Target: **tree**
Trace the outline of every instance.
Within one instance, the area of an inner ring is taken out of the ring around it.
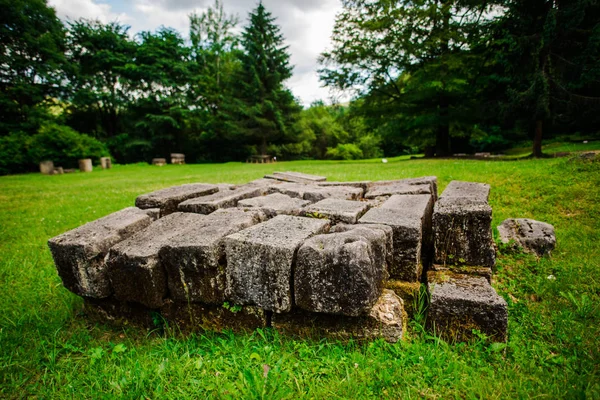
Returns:
[[[344,90],[351,89],[356,90],[359,96],[368,95],[365,104],[383,117],[385,112],[394,119],[400,118],[405,129],[417,133],[421,139],[422,144],[434,144],[436,156],[446,156],[450,154],[450,133],[460,134],[460,127],[465,125],[464,119],[470,115],[464,109],[469,96],[473,62],[468,53],[470,38],[477,35],[481,21],[491,7],[489,1],[433,0],[406,1],[388,0],[344,0],[344,9],[337,17],[333,35],[333,50],[322,54],[320,60],[324,67],[320,71],[322,81],[329,86]]]
[[[0,71],[0,137],[17,131],[33,134],[37,131],[43,120],[47,117],[45,106],[47,101],[61,93],[60,83],[64,64],[64,29],[54,10],[48,6],[46,0],[0,0]]]
[[[297,118],[300,108],[289,89],[285,88],[284,82],[292,76],[292,68],[289,63],[290,56],[287,51],[288,47],[283,44],[284,40],[279,27],[274,24],[275,20],[260,2],[258,6],[250,15],[250,20],[242,35],[242,44],[245,52],[241,55],[242,66],[239,73],[240,89],[239,105],[240,111],[239,127],[241,132],[253,142],[259,144],[261,153],[265,155],[268,144],[273,142],[294,141],[289,136],[293,131],[289,129]]]

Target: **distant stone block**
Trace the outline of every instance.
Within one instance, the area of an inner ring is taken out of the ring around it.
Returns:
[[[508,315],[507,304],[505,300],[499,296],[485,278],[431,271],[428,275],[428,287],[430,294],[430,302],[427,319],[427,328],[431,331],[447,340],[456,341],[468,341],[475,338],[472,330],[476,329],[490,337],[494,341],[506,341],[507,337]]]
[[[116,245],[110,249],[107,262],[108,272],[115,296],[118,300],[138,303],[153,309],[157,309],[162,305],[167,293],[167,276],[159,257],[160,250],[171,242],[172,238],[180,236],[195,226],[203,223],[204,216],[195,214],[174,213],[153,222],[150,226]]]
[[[102,298],[107,297],[111,294],[112,290],[106,270],[105,257],[111,247],[149,226],[153,221],[144,211],[134,207],[130,207],[91,222],[53,238],[48,242],[56,267],[65,287],[77,295],[92,298]]]
[[[152,161],[152,165],[159,166],[163,166],[167,164],[166,158],[153,158]]]
[[[291,197],[280,193],[273,193],[268,195],[256,197],[249,199],[242,200],[238,202],[238,207],[249,209],[258,209],[270,216],[274,216],[283,214],[288,215],[299,215],[305,206],[306,206],[312,203],[309,201]]]
[[[265,220],[265,215],[260,211],[246,211],[236,208],[219,210],[205,217],[180,234],[171,238],[160,250],[159,255],[161,263],[167,274],[170,297],[175,301],[184,302],[200,302],[208,304],[222,304],[225,300],[226,266],[224,245],[223,241],[224,237],[261,222]]]
[[[315,214],[329,219],[335,223],[339,222],[351,224],[356,224],[358,220],[369,208],[369,204],[364,202],[332,198],[327,198],[305,208],[304,213],[306,215]]]
[[[41,173],[47,175],[53,175],[55,169],[53,161],[47,160],[39,163],[40,174]]]
[[[265,176],[265,178],[278,180],[286,182],[308,183],[312,183],[326,181],[326,177],[295,172],[288,171],[286,172],[274,172],[273,174]]]
[[[419,281],[422,273],[423,263],[422,250],[428,246],[430,235],[431,218],[433,206],[433,197],[429,194],[424,195],[394,195],[379,208],[370,209],[358,222],[362,224],[381,224],[391,226],[393,230],[394,246],[394,252],[393,263],[389,271],[391,278],[413,282]]]
[[[246,229],[225,238],[225,243],[227,262],[227,298],[240,305],[255,305],[266,310],[278,312],[286,312],[290,310],[292,305],[292,300],[290,283],[293,264],[295,260],[296,251],[305,240],[314,235],[325,232],[329,227],[329,220],[324,220],[281,215],[266,222]]]
[[[78,163],[80,172],[92,172],[93,169],[92,160],[88,158],[86,159],[82,159],[78,160]]]
[[[136,206],[143,209],[160,208],[162,217],[176,211],[179,204],[186,200],[202,196],[207,196],[217,192],[219,189],[216,185],[208,184],[199,183],[195,184],[187,184],[163,189],[147,194],[141,195],[136,198]]]
[[[304,338],[312,338],[319,339],[323,337],[327,337],[332,339],[346,341],[351,339],[361,341],[371,341],[381,338],[391,343],[395,343],[403,339],[406,328],[406,322],[407,318],[403,306],[403,301],[391,291],[384,289],[380,297],[367,314],[356,317],[334,315],[318,313],[313,313],[301,310],[294,310],[290,313],[274,314],[272,318],[272,327],[283,334]]]
[[[100,160],[100,162],[102,169],[111,169],[112,167],[112,161],[110,157],[101,157]]]
[[[506,219],[498,228],[500,238],[503,243],[507,244],[512,240],[526,252],[532,253],[540,256],[549,255],[556,246],[556,238],[554,228],[551,224],[524,218],[517,219]]]
[[[236,207],[239,201],[263,195],[268,191],[266,187],[251,185],[249,186],[234,187],[230,189],[225,189],[213,194],[199,198],[190,199],[179,204],[179,211],[191,213],[205,214],[209,214],[219,209],[224,208]]]
[[[181,153],[171,153],[171,164],[177,165],[181,165],[185,164],[185,155]]]
[[[273,185],[268,189],[272,193],[281,193],[293,197],[310,201],[313,203],[329,198],[334,198],[350,200],[357,200],[361,198],[363,192],[361,188],[357,187],[335,186],[325,187],[313,185],[296,183],[283,183]]]
[[[384,280],[387,276],[386,260],[387,240],[385,233],[380,230],[364,228],[342,232],[315,236],[307,240],[298,251],[296,266],[294,270],[294,284],[295,302],[297,306],[307,311],[356,316],[367,313],[380,296]]]

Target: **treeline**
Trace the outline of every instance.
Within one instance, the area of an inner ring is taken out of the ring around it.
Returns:
[[[328,106],[319,101],[304,110],[284,83],[292,76],[289,52],[276,21],[260,2],[238,36],[238,18],[224,12],[219,1],[202,13],[190,15],[190,32],[185,36],[169,27],[130,36],[126,25],[80,20],[63,24],[44,0],[0,0],[3,11],[0,21],[0,174],[30,170],[40,161],[50,158],[66,167],[74,164],[78,158],[111,155],[119,163],[146,161],[174,152],[185,153],[187,162],[216,162],[243,160],[251,154],[269,154],[282,159],[358,159],[422,152],[429,156],[446,156],[455,152],[500,151],[516,143],[534,139],[533,155],[540,156],[542,139],[556,134],[595,137],[600,127],[600,6],[596,0],[506,0],[502,1],[444,0],[401,1],[383,0],[346,0],[337,18],[330,51],[321,55],[321,81],[332,89],[353,90],[356,97],[349,104]]]

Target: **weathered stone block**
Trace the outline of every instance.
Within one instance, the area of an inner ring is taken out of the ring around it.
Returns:
[[[160,218],[160,208],[152,208],[150,209],[145,209],[144,211],[148,216],[152,218],[153,222],[154,221]]]
[[[387,276],[386,260],[387,240],[385,233],[380,230],[364,228],[337,233],[315,236],[307,240],[298,251],[296,266],[294,270],[294,282],[295,304],[299,307],[308,311],[355,316],[368,312],[380,296],[384,280]]]
[[[361,188],[356,187],[336,186],[326,187],[306,184],[294,183],[273,184],[268,190],[272,193],[281,193],[293,197],[311,201],[312,203],[320,201],[327,198],[334,198],[350,200],[357,200],[361,198],[363,192]]]
[[[101,157],[100,160],[100,162],[102,169],[108,169],[112,168],[112,161],[111,157]]]
[[[422,250],[429,248],[431,219],[433,204],[432,195],[394,195],[379,208],[370,209],[358,222],[362,224],[383,224],[393,227],[394,252],[393,263],[389,270],[390,276],[395,279],[415,282],[420,280],[423,267],[423,261]]]
[[[512,240],[526,252],[532,253],[540,256],[549,255],[556,245],[556,238],[553,225],[547,223],[524,218],[517,219],[506,219],[498,228],[500,238],[503,243],[507,244]]]
[[[203,222],[204,216],[195,214],[173,213],[154,222],[149,227],[114,246],[110,250],[107,263],[109,276],[116,298],[122,301],[135,302],[154,309],[160,308],[167,293],[167,278],[164,268],[159,259],[159,251],[170,242],[173,237],[180,236],[191,228]]]
[[[442,272],[449,276],[454,275],[452,274],[465,275],[483,277],[491,284],[492,282],[493,273],[492,268],[488,267],[467,266],[463,265],[448,265],[444,266],[436,264],[432,264],[429,269],[429,271]]]
[[[428,275],[428,287],[430,295],[430,302],[427,319],[427,326],[429,330],[448,340],[455,341],[467,341],[474,338],[472,330],[476,329],[490,337],[495,341],[506,341],[507,337],[508,314],[506,301],[500,296],[496,292],[485,278],[431,271]]]
[[[282,214],[289,215],[299,215],[305,206],[311,204],[310,201],[295,198],[279,193],[273,193],[268,195],[242,200],[238,202],[238,207],[249,209],[258,209],[264,212],[271,217]]]
[[[266,310],[278,312],[286,312],[290,310],[292,305],[292,300],[290,284],[292,268],[297,250],[304,241],[311,236],[325,232],[329,227],[329,220],[324,220],[281,215],[263,223],[249,228],[225,238],[227,265],[227,298],[240,305],[255,305]]]
[[[437,179],[434,175],[428,177],[414,178],[391,181],[378,181],[369,183],[365,196],[365,198],[372,199],[384,196],[415,194],[431,194],[434,198],[434,200],[437,199]]]
[[[47,175],[53,175],[55,169],[53,161],[47,160],[39,163],[40,174],[41,173]]]
[[[92,160],[88,158],[86,159],[82,159],[78,160],[78,163],[80,172],[92,172],[93,169]]]
[[[440,197],[451,198],[467,198],[478,201],[487,202],[489,198],[490,190],[490,185],[481,183],[460,181],[451,181],[446,188]]]
[[[153,221],[144,211],[134,207],[130,207],[104,217],[67,232],[51,239],[48,242],[56,267],[65,287],[76,294],[86,297],[95,298],[103,298],[109,296],[112,291],[106,269],[105,257],[111,247],[149,226]]]
[[[156,329],[161,323],[160,315],[157,312],[139,304],[124,302],[111,297],[102,299],[84,298],[84,304],[83,311],[89,319],[98,323],[110,325],[114,327],[126,327],[130,326],[139,327],[146,329]]]
[[[308,183],[312,183],[326,181],[326,177],[307,174],[296,172],[288,171],[286,172],[274,172],[273,174],[265,176],[265,178],[278,180],[287,182]]]
[[[236,207],[239,201],[246,199],[264,195],[268,191],[266,187],[251,185],[252,186],[236,187],[228,190],[226,189],[210,195],[199,198],[190,199],[179,204],[179,210],[183,212],[206,214],[210,214],[218,209],[225,208]]]
[[[186,200],[202,196],[207,196],[216,192],[220,189],[215,185],[198,183],[199,184],[188,184],[167,188],[143,195],[137,197],[136,202],[136,206],[143,209],[160,208],[162,217],[176,211],[179,204]]]
[[[274,314],[272,318],[272,327],[284,334],[304,338],[317,338],[328,337],[332,339],[346,341],[352,339],[362,341],[369,341],[381,338],[391,343],[395,343],[402,339],[406,330],[406,322],[407,318],[403,306],[403,301],[391,291],[384,289],[376,304],[369,310],[368,314],[356,317],[334,315],[295,310],[289,313],[279,314]]]
[[[385,234],[386,238],[386,258],[387,272],[393,263],[393,230],[391,226],[380,224],[360,224],[356,225],[352,224],[337,224],[331,228],[330,233],[345,232],[357,229],[361,230],[364,229],[372,229],[376,230],[381,231]]]
[[[358,220],[369,208],[369,204],[364,202],[332,198],[327,198],[305,208],[304,213],[305,215],[316,214],[328,218],[334,223],[341,222],[355,225]]]
[[[208,215],[180,234],[171,238],[159,251],[160,262],[166,271],[170,296],[173,300],[183,302],[200,302],[210,304],[222,304],[225,299],[225,253],[223,241],[224,237],[264,221],[267,217],[260,211],[246,211],[236,208],[219,210]]]
[[[363,181],[341,182],[332,181],[330,182],[324,181],[326,182],[318,182],[317,185],[319,186],[328,187],[335,186],[356,187],[361,188],[363,191],[363,195],[365,191],[366,192],[368,186],[371,182],[372,181]]]
[[[434,262],[443,265],[465,265],[493,267],[495,263],[495,254],[491,229],[492,209],[487,203],[474,198],[446,197],[442,196],[434,206],[433,223]]]
[[[404,308],[409,318],[412,318],[420,306],[422,301],[421,296],[421,284],[418,282],[408,282],[396,280],[388,280],[384,282],[384,288],[392,291],[403,300]]]

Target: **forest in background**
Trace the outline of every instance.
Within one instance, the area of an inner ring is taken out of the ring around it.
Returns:
[[[189,15],[190,31],[184,34],[166,27],[132,36],[125,25],[87,20],[61,22],[45,0],[0,0],[0,174],[31,171],[45,158],[65,167],[73,166],[79,158],[110,156],[118,163],[146,162],[155,157],[168,157],[170,152],[185,153],[187,162],[241,161],[254,154],[269,154],[283,160],[302,159],[355,159],[418,153],[440,157],[478,151],[497,152],[531,140],[533,155],[540,158],[542,141],[559,136],[596,140],[600,135],[600,3],[596,0],[508,0],[490,1],[468,0],[343,0],[328,51],[320,55],[320,77],[325,86],[353,95],[349,103],[328,105],[321,100],[304,109],[284,83],[294,74],[288,50],[276,20],[260,2],[241,27],[238,17],[225,13],[220,0],[203,12]]]

